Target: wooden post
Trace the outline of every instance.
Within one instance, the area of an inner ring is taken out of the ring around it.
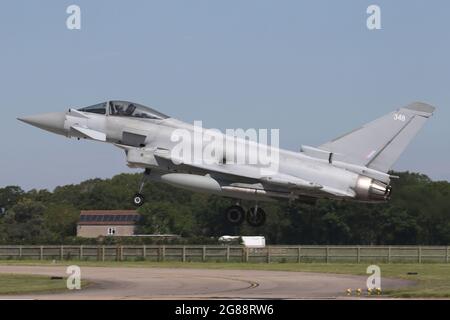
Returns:
[[[448,246],[447,245],[446,252],[446,263],[449,263],[449,249],[450,247]]]
[[[186,246],[183,246],[182,249],[182,262],[186,262]]]
[[[165,245],[163,245],[162,248],[162,261],[165,261]]]
[[[270,246],[267,246],[267,263],[271,264],[270,263],[271,261],[271,257]]]
[[[43,260],[44,255],[44,251],[43,253],[44,249],[43,246],[40,246],[40,260]]]
[[[297,249],[297,262],[300,263],[301,261],[301,249],[300,245]]]
[[[83,258],[83,245],[80,245],[79,252],[79,257],[81,261]]]
[[[105,261],[105,246],[102,246],[102,259],[101,257],[102,261]]]
[[[123,252],[124,247],[122,246],[120,246],[119,249],[120,257],[119,255],[119,260],[122,261],[123,261],[124,257]]]
[[[22,246],[19,246],[19,258],[21,259],[23,255],[23,253]]]
[[[231,247],[227,246],[226,251],[226,262],[229,262],[230,260],[230,248]]]
[[[249,261],[249,248],[245,248],[245,262],[248,263]]]
[[[389,246],[388,249],[388,263],[391,263],[391,246]]]
[[[65,246],[61,245],[60,250],[60,259],[61,261],[64,260],[64,247]]]
[[[206,260],[206,246],[203,246],[202,251],[202,262],[205,262]]]
[[[420,245],[418,248],[418,263],[420,264],[422,261],[422,249]]]
[[[357,250],[357,262],[359,265],[360,261],[360,248],[358,245]]]
[[[242,262],[245,262],[246,252],[246,248],[244,247],[242,247]]]
[[[326,246],[326,262],[328,265],[329,261],[329,248],[330,247]]]
[[[146,259],[146,246],[144,243],[142,250],[142,256],[145,261]]]

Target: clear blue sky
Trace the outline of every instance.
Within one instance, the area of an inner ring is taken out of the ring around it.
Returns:
[[[281,146],[296,151],[301,144],[317,145],[412,101],[421,100],[438,106],[436,114],[402,156],[394,169],[423,172],[434,179],[450,179],[450,1],[361,1],[266,1],[262,0],[226,1],[96,1],[92,0],[52,1],[1,1],[0,20],[0,90],[1,112],[0,121],[0,186],[19,185],[25,188],[48,188],[96,177],[110,177],[118,173],[131,171],[126,167],[124,153],[110,145],[72,140],[45,132],[17,121],[17,116],[64,110],[71,106],[82,106],[110,99],[127,99],[152,106],[167,114],[188,121],[203,120],[204,126],[218,128],[280,128]],[[70,32],[66,27],[66,8],[71,4],[80,5],[82,12],[82,30]],[[366,8],[371,4],[378,4],[382,11],[382,30],[370,31],[366,28]]]

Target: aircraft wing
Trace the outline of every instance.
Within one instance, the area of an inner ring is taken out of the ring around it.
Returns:
[[[289,175],[279,174],[264,175],[261,168],[245,165],[229,165],[217,163],[208,164],[200,163],[186,163],[181,160],[183,159],[174,159],[171,155],[169,150],[163,149],[157,149],[154,153],[155,157],[169,161],[178,165],[188,167],[198,171],[218,175],[223,179],[235,182],[239,182],[262,183],[263,185],[270,186],[292,190],[313,190],[317,191],[323,188],[323,186],[313,182]]]
[[[356,195],[350,190],[339,190],[325,186],[290,175],[277,173],[270,175],[265,175],[259,167],[244,165],[229,165],[218,163],[204,164],[206,163],[186,163],[181,159],[174,159],[169,149],[164,148],[148,149],[116,144],[116,146],[127,151],[127,158],[129,165],[137,167],[146,167],[150,166],[159,167],[178,167],[195,174],[205,175],[208,174],[222,181],[231,185],[241,184],[252,185],[259,185],[266,189],[278,190],[282,189],[286,192],[290,192],[301,195],[310,196],[314,195],[321,196],[353,197]]]

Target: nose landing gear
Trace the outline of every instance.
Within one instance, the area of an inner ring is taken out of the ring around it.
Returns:
[[[146,169],[139,185],[139,191],[133,197],[133,204],[137,207],[139,207],[143,205],[145,201],[145,199],[143,195],[142,196],[142,191],[147,180],[151,172],[151,170],[150,169]]]

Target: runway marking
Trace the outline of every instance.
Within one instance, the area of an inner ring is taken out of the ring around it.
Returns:
[[[232,278],[230,277],[219,277],[221,276],[213,277],[200,277],[196,276],[196,278],[207,279],[205,278],[213,279],[232,280],[232,281],[243,282],[249,284],[249,286],[248,287],[232,289],[222,290],[218,291],[214,291],[214,293],[223,293],[228,292],[239,291],[257,288],[259,285],[260,284],[255,281],[251,280]]]

